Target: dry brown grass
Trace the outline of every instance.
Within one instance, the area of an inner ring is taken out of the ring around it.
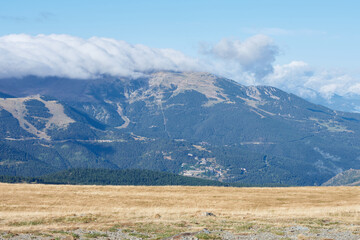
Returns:
[[[159,226],[169,228],[169,224],[180,231],[190,228],[193,230],[205,227],[216,229],[227,229],[240,232],[252,229],[254,224],[267,228],[289,226],[293,224],[298,224],[316,227],[336,226],[358,228],[360,224],[360,187],[302,187],[280,188],[243,188],[166,186],[160,187],[124,186],[80,186],[24,184],[4,184],[0,183],[0,231],[24,232],[33,231],[69,230],[77,228],[90,229],[108,229],[115,225],[123,228],[152,230]],[[204,217],[201,213],[206,211],[214,213],[217,217]]]

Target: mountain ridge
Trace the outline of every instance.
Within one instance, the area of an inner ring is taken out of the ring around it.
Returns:
[[[326,186],[360,186],[360,170],[358,169],[350,169],[348,170],[347,170],[338,174],[321,185]]]
[[[0,98],[2,128],[0,132],[1,142],[9,148],[32,155],[36,161],[43,161],[49,170],[53,172],[63,169],[82,167],[128,168],[143,168],[230,182],[261,183],[285,183],[291,185],[319,185],[340,172],[352,168],[360,168],[359,162],[355,159],[360,156],[360,147],[357,140],[360,133],[360,114],[335,111],[319,105],[313,104],[293,94],[289,94],[276,88],[267,86],[245,86],[230,80],[206,73],[190,72],[155,72],[138,79],[124,79],[109,77],[103,79],[77,80],[71,79],[30,77],[18,80],[10,79],[0,79],[0,92],[16,96],[12,101],[7,98]],[[0,174],[22,175],[17,169],[22,163],[16,158],[25,160],[21,156],[9,158],[7,153],[0,161]],[[9,109],[9,101],[15,102],[13,110]],[[23,112],[22,118],[16,116],[15,112]],[[54,118],[64,120],[54,122]]]

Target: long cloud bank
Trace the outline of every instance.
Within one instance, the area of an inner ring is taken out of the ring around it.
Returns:
[[[88,39],[84,39],[67,35],[41,35],[33,36],[20,34],[0,37],[0,78],[23,77],[28,75],[65,77],[82,79],[95,78],[105,75],[133,77],[138,77],[148,72],[165,70],[182,71],[206,71],[230,78],[247,85],[271,85],[299,95],[308,99],[315,98],[317,94],[329,99],[335,94],[343,96],[353,94],[360,95],[360,82],[350,76],[343,73],[317,70],[302,61],[296,61],[283,65],[273,65],[279,52],[279,48],[270,37],[262,35],[256,35],[242,41],[235,39],[223,39],[215,44],[202,44],[200,50],[201,56],[194,58],[187,56],[179,51],[171,49],[161,49],[153,48],[139,44],[133,45],[126,42],[112,39],[95,37]]]
[[[22,77],[27,75],[46,76],[54,76],[85,79],[88,78],[94,78],[105,75],[136,77],[142,74],[140,73],[158,70],[175,70],[189,71],[198,70],[199,64],[196,59],[190,58],[178,51],[171,49],[160,49],[152,48],[142,45],[132,45],[124,41],[120,41],[112,39],[94,37],[86,40],[81,38],[65,35],[43,35],[31,36],[22,34],[4,36],[0,38],[0,77]]]

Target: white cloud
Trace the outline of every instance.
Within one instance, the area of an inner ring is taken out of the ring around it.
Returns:
[[[316,93],[320,94],[324,99],[330,99],[335,94],[342,96],[345,96],[351,94],[360,94],[360,90],[358,81],[349,75],[339,71],[318,70],[301,61],[295,61],[284,65],[278,65],[274,66],[274,72],[268,75],[260,81],[257,81],[257,84],[264,84],[274,86],[296,94],[305,98],[315,98],[317,94]]]
[[[271,38],[264,35],[256,35],[249,38],[244,41],[227,39],[223,39],[219,42],[212,46],[208,46],[204,44],[202,46],[201,52],[213,56],[216,60],[220,59],[225,61],[233,65],[238,68],[240,67],[243,71],[248,72],[254,74],[256,78],[261,78],[265,76],[273,71],[273,67],[272,65],[276,57],[279,53],[279,49],[274,43]]]
[[[256,35],[243,41],[237,40],[224,39],[213,45],[202,45],[202,57],[196,58],[188,57],[181,52],[171,49],[162,49],[152,48],[139,44],[133,45],[126,42],[112,39],[95,37],[88,39],[84,39],[67,35],[41,35],[33,36],[20,34],[0,37],[0,78],[9,77],[21,77],[29,75],[66,77],[83,79],[94,78],[105,75],[132,77],[138,77],[147,72],[164,70],[183,71],[206,71],[235,80],[246,85],[269,85],[274,86],[308,99],[314,99],[320,96],[329,100],[335,94],[342,96],[356,95],[360,97],[360,82],[355,78],[341,72],[315,69],[302,61],[293,61],[288,64],[280,65],[273,65],[279,49],[269,37],[262,35]]]
[[[349,87],[349,93],[352,94],[356,94],[360,95],[360,83],[355,83]]]
[[[188,71],[199,70],[200,65],[197,59],[190,58],[178,51],[171,49],[160,49],[152,48],[142,45],[132,45],[124,41],[120,41],[112,39],[94,37],[87,40],[67,35],[42,35],[32,36],[21,34],[19,35],[11,35],[0,37],[0,77],[22,77],[27,75],[48,76],[55,76],[75,78],[93,78],[102,75],[127,76],[134,77],[141,75],[142,72],[146,72],[160,70],[176,70]]]
[[[247,79],[247,84],[255,83],[254,78],[262,77],[269,73],[273,70],[272,65],[278,50],[270,38],[262,35],[257,35],[243,41],[224,39],[205,51],[216,57],[196,58],[191,58],[176,50],[151,48],[141,44],[133,45],[126,42],[113,39],[96,37],[85,39],[67,35],[42,35],[32,36],[23,34],[0,36],[0,77],[22,77],[27,75],[67,77],[84,79],[97,77],[103,75],[125,76],[136,77],[145,72],[164,70],[183,71],[206,71],[229,77],[235,76],[244,80]]]
[[[263,81],[268,84],[272,85],[283,86],[283,85],[288,86],[295,87],[301,85],[302,85],[306,82],[309,77],[313,75],[313,71],[310,66],[306,63],[302,61],[293,61],[288,64],[282,65],[278,65],[274,66],[274,70],[273,73],[268,75]]]

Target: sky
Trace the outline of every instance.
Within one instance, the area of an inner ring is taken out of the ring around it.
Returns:
[[[171,70],[200,70],[213,72],[236,80],[245,84],[260,84],[273,85],[305,97],[312,97],[314,91],[328,97],[335,93],[341,95],[360,94],[360,1],[352,0],[337,1],[311,0],[294,1],[282,0],[235,1],[227,0],[185,0],[181,1],[169,0],[51,0],[0,0],[0,73],[3,77],[20,76],[27,74],[47,75],[51,74],[83,78],[105,73],[134,76],[136,72],[160,69]],[[67,73],[69,67],[74,73]]]

